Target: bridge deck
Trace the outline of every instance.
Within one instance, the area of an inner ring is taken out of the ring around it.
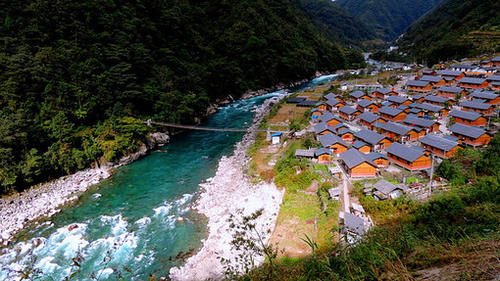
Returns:
[[[286,134],[289,132],[287,131],[269,130],[261,129],[257,129],[253,130],[241,128],[224,128],[204,127],[191,125],[187,125],[168,123],[151,121],[147,121],[146,124],[150,125],[154,125],[167,127],[183,129],[192,130],[208,131],[229,132],[251,132],[249,131],[258,132],[280,132]]]

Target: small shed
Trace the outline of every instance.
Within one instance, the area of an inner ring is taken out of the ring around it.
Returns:
[[[278,144],[281,142],[282,133],[280,132],[272,134],[271,138],[272,142],[273,145]]]
[[[392,184],[392,183],[385,180],[381,180],[376,183],[373,186],[374,191],[373,195],[375,199],[382,200],[391,199],[395,199],[399,197],[404,194],[406,190],[401,186]]]

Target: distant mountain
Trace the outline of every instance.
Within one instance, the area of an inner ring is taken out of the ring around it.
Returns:
[[[361,42],[373,39],[376,37],[373,29],[362,21],[351,15],[344,9],[330,0],[298,0],[302,8],[308,15],[313,22],[325,36],[334,41],[343,44],[347,44],[360,45]]]
[[[378,37],[388,41],[394,40],[400,35],[413,23],[426,13],[431,10],[444,0],[338,0],[334,2],[343,7],[352,15],[356,18],[362,20],[368,25],[375,30]]]
[[[500,51],[500,1],[496,0],[449,0],[414,24],[407,32],[399,42],[401,49],[408,52],[418,60],[432,64],[442,60],[458,58],[474,55],[481,53],[492,53]]]

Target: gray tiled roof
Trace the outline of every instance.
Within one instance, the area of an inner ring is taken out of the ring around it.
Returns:
[[[350,169],[359,165],[365,162],[366,162],[376,167],[376,166],[371,160],[367,159],[365,154],[358,151],[357,149],[351,148],[345,152],[340,155],[340,158],[347,166]]]
[[[379,113],[386,114],[391,116],[395,116],[403,112],[402,110],[395,108],[393,108],[386,106],[382,107],[378,110]]]
[[[356,234],[361,235],[361,236],[365,234],[365,230],[364,223],[363,219],[353,214],[345,212],[344,215],[344,225],[347,230],[355,233]]]
[[[493,100],[499,96],[493,93],[489,92],[476,91],[471,94],[470,93],[470,97],[474,97],[476,98],[489,100]]]
[[[421,81],[429,81],[435,83],[436,83],[442,80],[443,78],[439,76],[435,76],[425,75],[420,78]]]
[[[412,113],[418,113],[422,111],[422,109],[418,108],[414,107],[416,108],[411,108],[409,112]]]
[[[331,93],[328,94],[323,97],[326,98],[328,100],[332,100],[338,98],[336,97],[340,97],[341,96]]]
[[[318,138],[321,143],[323,147],[328,147],[335,144],[340,144],[346,147],[347,147],[347,144],[338,136],[332,133],[326,133],[328,134],[320,135]]]
[[[483,83],[487,80],[480,78],[473,78],[469,77],[465,77],[460,80],[460,83],[474,84],[478,84],[478,85]]]
[[[340,122],[339,118],[332,114],[333,113],[328,112],[319,117],[319,120],[322,122],[328,122],[335,119],[335,120],[339,120]]]
[[[356,148],[357,149],[358,149],[364,146],[368,145],[368,144],[362,141],[359,140],[355,141],[352,145],[352,147]]]
[[[489,104],[476,102],[470,101],[465,101],[461,103],[460,102],[460,106],[465,107],[484,110],[490,109],[489,108],[493,105]]]
[[[377,152],[372,152],[368,154],[366,154],[366,158],[372,161],[376,160],[377,159],[384,159],[388,160],[388,158],[384,155]]]
[[[436,123],[436,121],[422,118],[419,118],[413,115],[408,115],[403,121],[403,123],[408,124],[413,124],[417,126],[426,128],[430,127]]]
[[[328,106],[332,106],[333,107],[340,103],[342,103],[336,99],[329,99],[325,102]]]
[[[444,86],[440,87],[436,90],[448,93],[456,93],[454,94],[460,93],[464,90],[463,89],[458,87],[449,87]]]
[[[415,107],[425,110],[427,110],[433,112],[438,112],[444,109],[444,107],[440,106],[438,106],[426,103],[420,103],[422,104],[417,104]]]
[[[493,81],[500,82],[500,75],[488,75],[486,78],[487,81]]]
[[[357,109],[352,107],[346,106],[342,107],[339,111],[340,112],[346,113],[346,114],[350,115],[358,111]]]
[[[347,125],[343,123],[340,123],[333,126],[333,128],[337,130],[340,128],[345,127],[347,128]]]
[[[366,107],[371,105],[375,103],[374,102],[366,99],[362,99],[358,101],[357,104],[358,105],[362,107]]]
[[[448,101],[451,101],[452,99],[444,97],[431,95],[429,96],[427,96],[423,99],[426,101],[428,101],[440,103],[444,103]]]
[[[381,180],[379,181],[373,185],[373,188],[381,192],[385,195],[387,195],[398,188],[397,186],[385,180]]]
[[[379,92],[385,95],[386,94],[390,93],[391,91],[392,93],[392,90],[387,88],[382,88],[374,90],[370,93]]]
[[[493,62],[500,62],[500,56],[495,56],[497,57],[494,57],[490,60]]]
[[[457,117],[466,120],[473,121],[478,119],[481,115],[480,113],[472,111],[468,111],[452,110],[449,115],[453,117]]]
[[[343,128],[338,131],[338,135],[343,135],[347,133],[349,133],[353,134],[353,133],[350,129],[346,128]]]
[[[296,157],[310,157],[310,158],[314,157],[316,149],[296,149],[295,154]]]
[[[443,70],[438,72],[439,75],[447,76],[451,76],[456,77],[460,76],[463,72],[459,71],[449,70]]]
[[[394,133],[398,135],[405,135],[411,131],[412,130],[414,130],[414,128],[397,123],[390,121],[386,123],[377,122],[376,124],[378,125],[378,126],[386,131],[388,131]]]
[[[457,134],[474,138],[478,138],[479,137],[485,133],[485,130],[477,127],[464,125],[462,124],[457,123],[449,127],[450,131]]]
[[[418,140],[422,143],[442,150],[446,152],[451,150],[456,147],[459,143],[443,138],[439,137],[435,135],[428,135]]]
[[[429,83],[429,81],[413,80],[409,80],[407,83],[408,87],[409,86],[424,87],[428,85]]]
[[[400,104],[405,102],[409,100],[405,97],[399,96],[391,96],[387,98],[387,100],[393,103],[395,103]]]
[[[325,154],[332,155],[333,155],[333,154],[330,149],[324,148],[318,148],[320,149],[316,149],[315,153],[315,157],[317,157]]]
[[[412,148],[406,146],[399,143],[394,143],[386,149],[386,152],[390,153],[403,159],[412,162],[416,160],[423,155],[423,152],[412,147]]]
[[[379,119],[380,117],[379,115],[371,112],[365,112],[361,114],[357,117],[361,120],[371,123]]]
[[[357,98],[361,98],[361,97],[366,95],[367,94],[363,92],[358,90],[358,91],[351,92],[349,95],[351,97]]]
[[[314,131],[317,135],[318,134],[326,130],[332,131],[331,130],[331,128],[326,125],[328,124],[324,123],[319,123],[314,126]]]
[[[370,130],[368,130],[364,129],[360,131],[356,133],[355,132],[355,137],[363,141],[372,145],[378,144],[378,143],[384,139],[385,139],[385,136],[382,135]]]
[[[469,69],[473,69],[477,68],[477,66],[462,64],[456,64],[451,67],[456,68],[462,69],[460,68]]]

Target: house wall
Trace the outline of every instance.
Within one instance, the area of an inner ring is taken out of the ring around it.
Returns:
[[[385,114],[381,114],[381,117],[386,120],[391,121],[398,122],[402,121],[406,118],[407,114],[405,112],[401,112],[401,113],[395,116],[390,116]]]
[[[329,163],[331,162],[333,157],[327,154],[323,155],[320,155],[318,158],[318,163]]]
[[[351,177],[374,177],[376,174],[376,168],[371,165],[367,163],[363,163],[349,170],[349,173]]]
[[[477,119],[473,121],[471,121],[456,117],[454,117],[456,122],[461,124],[475,126],[485,126],[487,122],[486,118],[482,117],[480,117]]]
[[[354,139],[354,135],[350,133],[347,133],[343,135],[342,134],[341,138],[346,141],[350,141],[349,142],[353,140]]]
[[[459,83],[460,87],[464,88],[473,89],[483,89],[488,87],[488,82],[486,81],[479,85],[477,84],[470,84],[461,82]]]
[[[408,86],[408,90],[410,91],[419,92],[428,92],[432,90],[432,86],[429,84],[425,87],[420,87],[412,86]]]
[[[490,108],[486,110],[478,109],[467,107],[462,107],[463,111],[472,111],[477,112],[483,114],[483,115],[492,113],[493,112],[493,108],[491,106]]]
[[[322,104],[322,105],[317,106],[318,109],[323,111],[326,110],[326,105]]]
[[[369,146],[364,146],[358,149],[358,150],[363,153],[370,153],[371,151],[371,147]]]
[[[328,148],[332,149],[332,152],[337,154],[341,154],[348,150],[348,148],[340,144],[335,144],[333,145]]]
[[[341,122],[335,119],[333,119],[327,122],[327,124],[331,126],[334,126],[341,123]]]
[[[380,167],[387,168],[389,165],[389,161],[385,159],[381,158],[383,159],[377,159],[373,161],[378,167]]]
[[[395,163],[409,170],[415,170],[426,169],[431,167],[431,159],[424,155],[423,155],[419,158],[413,162],[409,162],[396,156],[389,153],[387,153],[387,156]]]

